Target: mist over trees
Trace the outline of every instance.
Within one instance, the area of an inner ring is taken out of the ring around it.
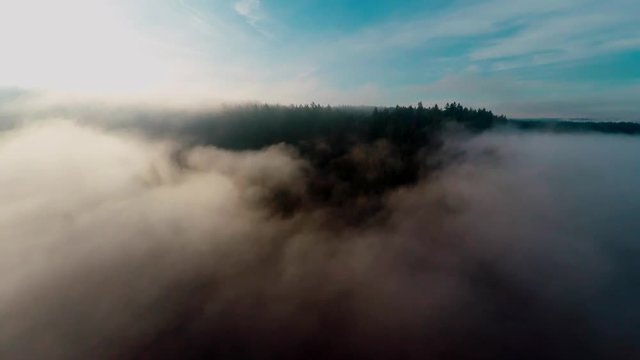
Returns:
[[[417,106],[382,108],[363,108],[323,106],[313,103],[300,106],[252,105],[227,109],[215,115],[206,114],[190,119],[181,131],[193,145],[210,145],[233,150],[255,150],[276,144],[284,144],[294,147],[312,167],[308,180],[306,197],[302,199],[294,197],[284,189],[275,196],[273,204],[280,204],[282,212],[289,214],[307,208],[315,208],[320,205],[343,210],[340,217],[347,222],[369,221],[381,209],[381,195],[402,186],[416,183],[420,178],[438,166],[437,161],[425,162],[427,156],[435,154],[442,145],[441,133],[462,132],[477,133],[507,121],[504,116],[498,116],[485,109],[471,109],[456,103],[448,104],[442,109],[437,106],[425,107],[420,102]]]
[[[179,133],[189,145],[212,146],[233,150],[256,150],[277,144],[285,144],[294,148],[310,165],[305,197],[294,196],[286,189],[281,189],[271,200],[284,215],[325,206],[341,211],[339,218],[348,223],[370,221],[382,208],[382,195],[403,186],[414,184],[447,164],[450,159],[443,159],[440,151],[444,143],[443,138],[454,136],[472,136],[489,130],[563,132],[592,132],[633,134],[640,133],[640,125],[633,123],[609,123],[531,120],[510,120],[489,110],[470,108],[456,102],[426,107],[421,102],[414,106],[376,107],[334,107],[315,104],[289,106],[261,104],[228,107],[216,112],[191,115],[178,125],[170,122],[171,127],[163,128],[163,123],[155,124],[156,128],[146,123],[145,131],[157,134],[168,133],[172,136]]]
[[[555,136],[553,132],[633,132],[639,125],[619,123],[604,124],[511,120],[488,111],[454,103],[443,106],[356,107],[249,105],[191,112],[97,108],[92,115],[68,108],[58,121],[47,118],[4,130],[0,142],[4,211],[0,213],[3,262],[10,271],[2,272],[3,322],[0,326],[0,358],[101,359],[342,359],[346,358],[397,359],[627,359],[640,352],[635,344],[611,339],[609,325],[620,321],[625,310],[611,322],[596,323],[592,307],[604,313],[609,305],[632,303],[628,298],[617,302],[601,292],[593,301],[610,256],[599,250],[597,241],[616,237],[615,220],[603,221],[595,206],[614,202],[595,176],[587,176],[599,197],[590,204],[578,186],[574,200],[562,201],[566,188],[548,188],[548,181],[565,181],[574,188],[576,164],[609,163],[592,145],[559,153],[592,152],[580,161],[571,156],[550,167],[548,158],[557,158],[557,146],[547,138],[579,138],[588,143],[590,136]],[[635,204],[631,202],[617,209],[622,229],[635,229]],[[628,339],[635,335],[632,321],[616,333]],[[634,173],[633,161],[618,160],[621,168]],[[631,199],[637,198],[631,185],[620,192]],[[636,147],[624,145],[622,153],[633,154]],[[634,262],[618,279],[636,271]],[[531,151],[548,151],[536,160]],[[605,137],[612,142],[635,138]],[[546,132],[535,136],[521,136],[527,132]]]
[[[339,107],[323,106],[313,103],[309,105],[251,105],[228,108],[216,114],[204,114],[190,119],[185,130],[193,136],[196,141],[231,149],[255,149],[278,143],[297,145],[306,141],[325,139],[338,143],[353,142],[371,142],[382,139],[398,145],[423,146],[431,140],[435,134],[446,126],[457,124],[469,130],[476,131],[485,130],[507,119],[503,116],[497,116],[485,109],[471,109],[456,103],[448,104],[443,110],[437,106],[425,107],[420,103],[416,106],[383,108],[357,107]]]

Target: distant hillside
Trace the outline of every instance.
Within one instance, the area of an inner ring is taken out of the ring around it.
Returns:
[[[563,133],[575,133],[586,132],[612,134],[621,134],[636,135],[640,134],[640,123],[630,122],[602,122],[590,120],[580,120],[540,119],[527,119],[517,120],[513,119],[508,121],[506,125],[513,128],[521,130],[540,131]]]

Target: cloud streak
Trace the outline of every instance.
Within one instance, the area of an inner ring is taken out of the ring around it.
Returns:
[[[259,33],[265,37],[270,38],[274,38],[274,35],[265,29],[263,25],[265,17],[261,8],[261,0],[239,0],[234,3],[233,7],[236,13],[243,17],[248,24]]]
[[[260,5],[260,0],[240,0],[235,3],[234,6],[235,11],[240,15],[246,18],[249,23],[254,24],[259,20],[260,16],[259,15]]]

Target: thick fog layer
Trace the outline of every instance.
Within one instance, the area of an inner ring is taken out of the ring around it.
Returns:
[[[640,355],[636,282],[640,203],[640,140],[623,136],[489,133],[471,138],[449,137],[438,156],[445,166],[413,186],[403,187],[381,197],[387,214],[366,223],[344,226],[330,207],[314,208],[312,203],[297,213],[282,215],[272,204],[303,194],[314,170],[293,148],[279,144],[259,151],[232,152],[211,147],[190,147],[177,141],[159,141],[62,120],[48,121],[2,132],[0,143],[0,358],[12,359],[371,358],[628,359]],[[363,155],[361,164],[374,165]],[[385,144],[379,144],[376,153],[384,152]]]

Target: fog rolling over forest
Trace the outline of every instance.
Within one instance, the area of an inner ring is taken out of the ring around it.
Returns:
[[[640,355],[637,265],[640,199],[640,165],[635,156],[640,150],[640,137],[598,132],[588,127],[557,132],[548,127],[522,127],[485,110],[472,110],[455,103],[445,107],[347,108],[250,105],[194,114],[169,114],[174,121],[139,121],[138,111],[113,122],[70,116],[26,120],[0,133],[0,240],[0,359],[333,359],[356,358],[385,359],[630,359]]]
[[[576,360],[640,360],[640,29],[638,0],[302,0],[0,0],[0,360]]]

